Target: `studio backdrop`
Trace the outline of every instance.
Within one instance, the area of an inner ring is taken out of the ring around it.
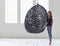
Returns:
[[[48,34],[46,29],[46,27],[42,33],[35,34],[27,32],[27,30],[25,28],[24,23],[26,16],[27,14],[28,16],[28,11],[34,6],[38,3],[37,2],[36,0],[0,0],[0,37],[3,38],[47,38],[48,36]],[[59,29],[60,25],[59,27],[60,22],[59,20],[60,18],[60,12],[59,14],[60,10],[59,11],[60,8],[59,3],[60,5],[60,0],[55,1],[57,0],[38,0],[39,5],[41,5],[46,11],[47,13],[50,9],[52,11],[53,17],[54,23],[53,21],[53,26],[52,30],[53,38],[60,38],[60,30],[59,32],[60,28]],[[35,22],[36,22],[36,21],[35,20]]]

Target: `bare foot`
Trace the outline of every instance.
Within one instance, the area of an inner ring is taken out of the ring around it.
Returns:
[[[51,45],[51,42],[48,44]]]

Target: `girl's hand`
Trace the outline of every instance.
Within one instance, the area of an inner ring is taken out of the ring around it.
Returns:
[[[47,23],[47,21],[43,27],[44,29],[46,27]]]

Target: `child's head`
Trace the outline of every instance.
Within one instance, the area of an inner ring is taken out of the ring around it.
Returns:
[[[52,17],[52,12],[50,11],[48,11],[48,16],[49,18]]]

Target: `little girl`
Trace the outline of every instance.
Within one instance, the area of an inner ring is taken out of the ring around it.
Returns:
[[[52,16],[52,12],[50,11],[48,11],[48,15],[47,24],[47,28],[49,39],[50,43],[49,41],[49,45],[51,45],[52,39],[52,25],[53,21]]]

